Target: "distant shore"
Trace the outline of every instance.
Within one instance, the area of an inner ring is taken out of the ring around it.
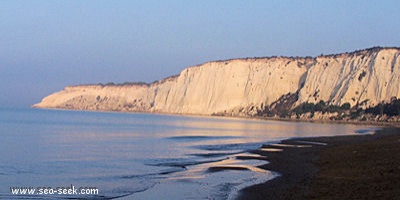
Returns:
[[[270,163],[262,166],[263,169],[279,172],[282,176],[262,184],[252,186],[242,190],[239,199],[243,200],[252,199],[396,199],[400,197],[400,152],[400,128],[388,127],[377,131],[373,134],[327,137],[292,139],[281,141],[285,145],[266,146],[266,148],[274,148],[283,149],[283,151],[255,151],[255,153],[265,156]]]
[[[365,125],[370,125],[384,127],[399,127],[400,129],[400,122],[392,121],[393,122],[383,121],[370,121],[350,120],[331,120],[311,119],[298,119],[288,118],[270,117],[248,117],[251,118],[266,120],[279,121],[298,122],[303,122],[318,123],[322,123],[341,124],[346,124]]]
[[[69,111],[90,112],[104,112],[140,114],[149,114],[164,115],[183,116],[206,117],[234,118],[241,119],[247,119],[266,120],[275,121],[298,122],[322,123],[339,124],[345,124],[366,125],[370,125],[384,127],[400,127],[400,122],[393,121],[387,122],[389,121],[371,121],[349,120],[330,120],[312,119],[308,119],[300,118],[302,119],[288,118],[275,117],[255,116],[239,116],[217,115],[191,114],[168,113],[166,112],[157,112],[135,111],[126,111],[104,110],[83,110],[77,109],[55,108],[42,108],[33,106],[30,108],[34,109],[55,110]]]

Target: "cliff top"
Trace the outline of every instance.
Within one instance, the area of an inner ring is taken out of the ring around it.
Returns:
[[[373,47],[359,50],[356,50],[352,52],[348,52],[332,54],[325,54],[327,55],[322,54],[319,56],[275,56],[255,57],[235,58],[223,60],[217,60],[208,62],[205,63],[219,62],[224,62],[238,60],[249,60],[268,59],[273,59],[277,58],[290,59],[294,60],[297,59],[315,59],[321,57],[335,57],[353,55],[367,54],[381,51],[382,50],[399,50],[400,52],[400,47],[384,47],[377,46]],[[196,65],[194,66],[200,66],[204,64],[206,63],[202,64]]]
[[[348,56],[370,55],[372,53],[376,53],[383,50],[396,50],[400,51],[400,47],[384,47],[376,46],[374,47],[358,50],[352,52],[348,52],[333,54],[329,54],[325,55],[323,54],[314,57],[310,56],[275,56],[255,57],[235,58],[223,60],[219,60],[211,61],[196,65],[187,68],[191,68],[200,67],[206,64],[213,63],[223,63],[228,64],[228,62],[237,61],[249,61],[277,59],[297,60],[314,61],[318,58],[326,58],[335,57],[333,58]],[[154,81],[150,83],[142,82],[132,82],[116,83],[110,82],[105,84],[101,83],[95,84],[88,84],[74,85],[69,87],[88,86],[113,87],[113,86],[117,87],[126,86],[143,86],[147,87],[156,84],[161,84],[165,82],[175,80],[180,74],[174,74],[176,75],[169,76],[163,79]]]

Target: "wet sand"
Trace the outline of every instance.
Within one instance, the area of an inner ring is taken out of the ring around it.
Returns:
[[[239,199],[339,199],[400,199],[400,128],[385,128],[378,131],[374,134],[370,134],[353,136],[346,136],[293,139],[282,141],[281,145],[268,145],[254,152],[265,157],[271,163],[261,166],[264,169],[279,172],[281,176],[265,183],[260,184],[249,187],[241,191]],[[283,151],[275,151],[272,149],[279,149]]]

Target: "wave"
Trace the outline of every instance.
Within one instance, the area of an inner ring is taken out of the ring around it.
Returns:
[[[173,159],[157,160],[156,162],[152,163],[148,163],[145,165],[154,166],[175,167],[185,168],[188,166],[198,165],[201,164],[217,162],[222,161],[228,159],[226,158],[223,158],[219,159],[203,159],[199,160],[191,159]]]
[[[226,156],[234,155],[245,152],[246,151],[234,151],[236,152],[232,152],[220,153],[222,152],[214,153],[201,153],[187,154],[187,155],[199,157],[206,158],[225,157],[223,156],[227,157]]]
[[[175,136],[165,138],[168,139],[178,141],[185,141],[183,142],[192,141],[196,141],[209,140],[213,140],[230,139],[240,139],[244,137],[236,136],[208,136],[198,135],[194,135],[192,136]]]
[[[191,147],[199,150],[216,151],[232,151],[237,150],[244,151],[248,151],[260,148],[264,143],[235,143],[231,144],[222,144],[204,145],[196,145]]]
[[[185,170],[184,168],[180,167],[175,167],[170,169],[161,171],[156,173],[143,174],[125,175],[119,176],[116,178],[127,179],[136,179],[149,178],[147,177],[153,178],[159,176],[166,175],[178,172]]]
[[[356,130],[353,132],[360,134],[373,134],[378,130],[380,130],[380,128],[369,128],[367,129],[362,129]]]

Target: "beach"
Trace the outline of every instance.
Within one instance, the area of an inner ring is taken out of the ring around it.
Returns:
[[[241,191],[239,198],[243,200],[248,199],[400,199],[400,128],[384,128],[373,134],[365,133],[352,136],[343,136],[308,138],[295,138],[283,141],[277,145],[266,145],[262,148],[253,152],[265,157],[271,163],[261,166],[261,168],[277,172],[282,175],[268,182],[248,187]]]

